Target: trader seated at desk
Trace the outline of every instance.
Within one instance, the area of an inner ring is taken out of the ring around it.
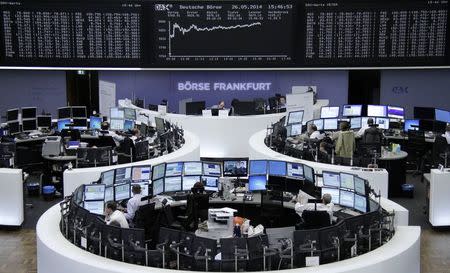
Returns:
[[[322,140],[324,137],[324,135],[319,132],[321,131],[318,131],[317,126],[315,124],[311,124],[310,129],[310,133],[311,131],[309,138],[312,139]]]
[[[225,106],[225,101],[221,100],[217,105],[214,105],[210,108],[213,109],[222,110],[226,109]]]
[[[128,200],[126,209],[125,218],[130,222],[133,220],[136,212],[138,210],[142,203],[141,198],[142,200],[143,195],[141,195],[141,188],[139,184],[132,185],[132,189],[133,197]]]
[[[119,226],[122,228],[129,228],[129,226],[126,218],[124,213],[121,211],[117,209],[117,205],[114,201],[110,201],[106,203],[105,210],[105,221],[107,225],[112,225]]]
[[[110,136],[113,138],[116,145],[117,146],[119,146],[121,141],[125,138],[124,137],[117,134],[113,131],[110,131],[109,129],[110,127],[108,122],[102,122],[101,127],[102,133],[106,136]]]
[[[369,118],[367,122],[368,126],[369,127],[365,129],[363,135],[363,142],[366,143],[381,143],[382,139],[382,132],[374,122],[375,121],[371,118]]]
[[[322,196],[322,203],[311,203],[297,202],[295,205],[295,211],[301,218],[303,211],[307,210],[312,211],[327,211],[330,216],[330,223],[331,223],[333,216],[333,212],[334,204],[330,201],[332,201],[332,197],[330,194],[326,193]]]

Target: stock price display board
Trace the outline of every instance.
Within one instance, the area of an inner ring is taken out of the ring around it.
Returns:
[[[20,66],[71,67],[94,67],[103,68],[116,67],[139,68],[288,68],[387,67],[450,66],[449,49],[448,0],[272,0],[214,1],[108,0],[34,0],[0,1],[0,67]]]

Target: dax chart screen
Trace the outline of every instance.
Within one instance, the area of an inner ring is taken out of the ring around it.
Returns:
[[[294,18],[295,8],[293,4],[272,4],[261,2],[250,3],[246,2],[176,2],[172,3],[154,3],[153,29],[157,32],[154,36],[154,56],[153,63],[158,64],[172,64],[177,66],[199,64],[206,64],[217,65],[218,62],[224,65],[231,64],[235,65],[241,63],[258,65],[274,63],[281,64],[292,64],[294,57],[294,48],[295,42],[292,33],[294,26]]]

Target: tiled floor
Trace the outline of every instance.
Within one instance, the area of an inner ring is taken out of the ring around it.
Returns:
[[[0,273],[33,273],[37,272],[36,255],[36,234],[34,229],[20,229],[22,230],[10,231],[0,230]]]

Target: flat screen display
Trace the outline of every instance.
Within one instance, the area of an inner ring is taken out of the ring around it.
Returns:
[[[387,106],[387,114],[389,118],[398,119],[404,119],[404,109],[403,107],[393,106],[389,106],[391,105]]]
[[[388,118],[378,118],[380,117],[376,118],[376,119],[375,123],[378,124],[378,128],[386,130],[390,128],[389,127],[390,119]]]
[[[136,110],[131,108],[125,108],[123,109],[124,111],[124,119],[131,120],[136,120]]]
[[[124,130],[126,131],[134,129],[134,121],[132,120],[126,120],[128,119],[124,120]]]
[[[102,200],[100,201],[84,201],[83,207],[91,213],[99,215],[103,215],[104,213],[104,201]]]
[[[221,176],[221,165],[218,163],[205,163],[207,162],[203,163],[203,174],[209,176]]]
[[[105,184],[108,188],[108,186],[112,186],[114,183],[115,174],[115,170],[111,170],[103,172],[101,176],[101,180],[102,184]]]
[[[72,117],[71,108],[69,107],[60,107],[62,108],[58,108],[58,119],[68,119]]]
[[[340,190],[340,200],[339,204],[346,207],[353,208],[354,206],[354,198],[355,194],[353,192],[344,190]]]
[[[340,202],[340,190],[336,188],[332,188],[322,187],[321,190],[322,198],[324,194],[330,194],[332,198],[331,202],[335,204],[339,204]]]
[[[40,128],[50,128],[51,126],[52,121],[52,117],[50,116],[37,116],[37,126]]]
[[[124,119],[124,111],[123,109],[115,108],[110,108],[110,118],[113,119]]]
[[[100,130],[101,128],[102,118],[100,117],[90,116],[90,120],[89,127],[91,130]]]
[[[120,201],[131,198],[130,197],[130,184],[121,184],[123,185],[118,185],[114,186],[114,189],[115,201]]]
[[[184,162],[184,169],[183,174],[186,175],[202,175],[202,162]]]
[[[354,179],[354,188],[355,192],[361,195],[365,195],[366,193],[365,184],[365,180],[359,177],[355,176]]]
[[[344,105],[342,111],[342,116],[347,117],[352,117],[361,116],[362,110],[362,105]]]
[[[282,161],[270,161],[268,162],[269,172],[268,170],[269,175],[274,176],[286,176],[286,171],[287,165],[286,167],[286,162]]]
[[[419,120],[417,119],[408,119],[404,121],[404,131],[407,132],[410,130],[418,130],[419,128]]]
[[[153,195],[157,195],[163,193],[164,191],[164,178],[159,178],[161,179],[153,180],[152,184],[153,186]]]
[[[22,120],[22,131],[25,132],[29,132],[37,130],[37,124],[36,119],[29,119],[25,120]]]
[[[112,186],[110,186],[105,188],[105,196],[104,201],[106,202],[115,200],[114,199],[114,187]]]
[[[69,119],[60,119],[59,121],[58,119],[57,126],[57,130],[60,132],[65,129],[69,129],[69,128],[68,124],[69,125],[71,124],[71,120]]]
[[[350,119],[350,123],[351,129],[360,129],[362,124],[362,120],[361,117],[354,117]]]
[[[25,107],[21,108],[22,115],[22,119],[25,119],[36,118],[37,114],[37,108],[35,107],[28,107],[24,108]]]
[[[105,185],[101,184],[97,184],[99,185],[85,185],[84,190],[84,200],[90,201],[93,200],[103,200],[105,196]]]
[[[305,180],[309,181],[309,182],[313,183],[315,182],[314,175],[314,169],[306,165],[303,165],[304,170],[304,174]]]
[[[185,191],[190,191],[192,187],[193,187],[196,182],[200,182],[201,181],[200,176],[183,176],[182,183],[182,190]]]
[[[181,191],[182,189],[182,181],[181,176],[176,176],[174,177],[166,177],[164,180],[164,192],[174,192]]]
[[[322,173],[323,181],[323,185],[329,187],[334,187],[339,188],[340,186],[340,175],[339,173],[324,171]]]
[[[267,161],[265,160],[250,160],[249,162],[250,166],[249,175],[263,175],[267,174]]]
[[[19,119],[19,109],[9,109],[11,110],[7,110],[7,121],[14,121]]]
[[[174,163],[166,163],[166,167],[165,176],[181,176],[183,171],[183,162],[176,162]]]
[[[132,168],[131,167],[127,167],[125,168],[119,168],[115,169],[115,182],[116,186],[118,184],[127,183],[131,182],[131,172]]]
[[[298,124],[296,124],[288,125],[287,128],[289,127],[287,134],[288,136],[293,137],[297,136],[302,134],[302,124],[300,123]]]
[[[299,163],[287,163],[287,176],[290,177],[299,178],[303,178],[304,176],[303,164]]]
[[[247,176],[247,160],[225,160],[223,161],[224,167],[224,176]]]
[[[344,173],[340,173],[340,187],[342,188],[351,189],[349,190],[354,190],[354,176],[351,174]]]
[[[266,175],[258,175],[254,176],[249,176],[249,190],[250,192],[257,191],[262,191],[266,190],[266,186],[267,180]]]
[[[110,129],[115,130],[120,130],[120,131],[124,130],[124,120],[122,119],[110,119]]]
[[[15,134],[20,133],[20,125],[18,121],[14,122],[8,122],[9,133],[12,135]]]
[[[324,124],[323,130],[338,130],[338,119],[336,118],[327,118],[323,120],[323,124]]]
[[[72,117],[75,118],[87,118],[87,114],[86,107],[82,106],[73,106],[72,109]]]
[[[416,107],[415,105],[414,110],[414,119],[418,119],[431,120],[435,119],[435,109],[431,107]]]
[[[355,194],[354,197],[354,209],[363,213],[366,213],[367,211],[367,199],[365,196],[361,196],[357,194]]]
[[[368,116],[379,117],[386,117],[387,115],[387,107],[384,105],[367,105],[367,114]]]
[[[84,130],[88,129],[87,128],[87,119],[85,118],[74,118],[72,124],[73,122],[73,129]]]
[[[132,175],[131,179],[133,183],[147,182],[147,184],[150,180],[151,176],[151,166],[140,166],[136,167],[132,167]]]
[[[321,113],[320,117],[321,119],[330,118],[337,118],[339,115],[339,106],[329,107],[325,107],[325,106],[321,108]]]
[[[162,164],[156,165],[153,168],[152,176],[152,180],[156,180],[164,177],[165,173],[165,165],[163,162]]]
[[[439,109],[435,109],[435,120],[444,122],[449,123],[450,123],[450,112],[448,111],[443,110]]]
[[[302,123],[303,119],[304,111],[302,110],[300,111],[294,111],[290,112],[289,111],[287,124],[289,125],[291,124]]]
[[[206,191],[218,191],[218,177],[210,176],[202,176],[202,182],[204,185]]]

